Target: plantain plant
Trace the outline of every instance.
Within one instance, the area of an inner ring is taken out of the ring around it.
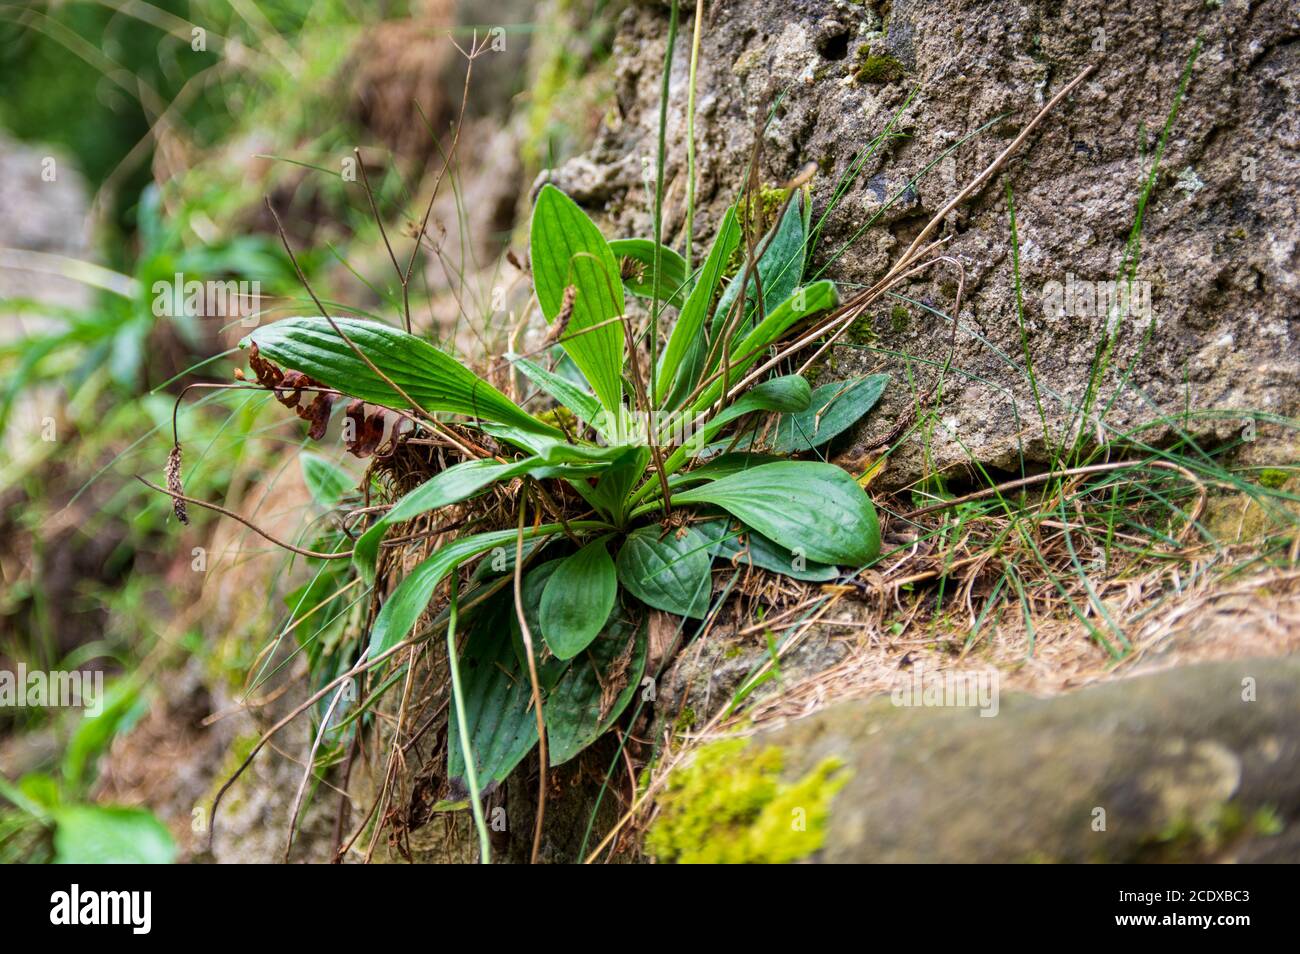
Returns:
[[[802,322],[837,305],[836,287],[826,280],[802,285],[809,228],[807,195],[795,189],[773,227],[729,282],[743,237],[736,207],[725,212],[706,258],[692,274],[678,254],[650,239],[608,241],[573,200],[549,184],[539,192],[531,222],[531,265],[537,301],[561,353],[557,368],[512,355],[513,367],[558,405],[556,412],[533,415],[429,341],[384,324],[344,317],[296,317],[275,322],[248,335],[254,367],[280,366],[330,390],[422,420],[431,430],[453,423],[488,451],[447,467],[397,500],[357,538],[350,557],[356,574],[373,585],[382,543],[389,531],[418,517],[460,505],[521,477],[536,484],[546,500],[572,501],[549,521],[460,535],[412,568],[384,600],[370,628],[368,656],[374,660],[413,634],[443,581],[459,586],[459,568],[477,559],[463,604],[468,633],[456,664],[464,718],[450,720],[448,776],[476,788],[502,781],[539,741],[538,721],[544,722],[550,765],[569,760],[608,729],[634,696],[646,669],[648,608],[700,620],[710,609],[712,562],[745,563],[805,581],[827,581],[874,560],[881,540],[872,502],[852,476],[830,463],[792,458],[827,443],[866,413],[879,398],[887,379],[877,375],[812,388],[804,377],[767,368],[774,345]],[[675,307],[678,317],[661,348],[652,331],[638,341],[625,295],[645,298],[651,315]],[[530,707],[540,692],[542,719]]]

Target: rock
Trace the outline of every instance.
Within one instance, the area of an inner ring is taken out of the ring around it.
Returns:
[[[974,862],[1295,861],[1300,858],[1300,779],[1293,770],[1300,753],[1300,658],[1290,657],[1203,664],[1122,680],[1051,698],[1005,694],[991,719],[974,708],[903,708],[884,698],[847,702],[753,738],[750,751],[776,745],[784,751],[787,776],[798,779],[829,758],[840,758],[853,774],[832,801],[821,862]]]
[[[1149,319],[1134,316],[1122,330],[1102,388],[1102,404],[1122,390],[1105,423],[1121,431],[1191,404],[1193,432],[1221,439],[1239,433],[1246,422],[1235,414],[1196,419],[1199,410],[1293,413],[1300,402],[1296,196],[1300,182],[1296,27],[1285,3],[1187,0],[1119,7],[1096,0],[1063,6],[1035,0],[994,5],[925,2],[796,4],[759,0],[746,4],[708,4],[697,91],[697,241],[704,240],[738,193],[755,134],[779,99],[762,136],[764,185],[781,183],[815,160],[814,218],[826,211],[837,182],[915,91],[891,138],[874,150],[828,220],[810,269],[850,284],[880,278],[929,217],[1005,148],[1045,101],[1089,63],[1097,71],[1034,132],[1008,168],[946,221],[947,253],[964,263],[967,280],[953,365],[944,382],[931,449],[937,468],[957,468],[970,459],[1010,468],[1023,447],[1029,460],[1046,460],[1039,417],[1024,365],[1014,293],[1006,186],[1014,188],[1027,342],[1051,429],[1058,438],[1084,393],[1107,316],[1089,313],[1084,293],[1116,278],[1152,157],[1198,35],[1203,41],[1144,211],[1137,289],[1150,294],[1152,337],[1144,343]],[[560,166],[549,177],[589,206],[611,236],[648,235],[650,218],[642,167],[655,153],[667,14],[665,4],[637,4],[624,13],[616,43],[617,113],[588,154]],[[957,274],[949,267],[898,288],[910,302],[882,302],[865,340],[840,349],[831,363],[837,377],[884,364],[897,383],[850,443],[861,451],[879,441],[915,400],[900,353],[908,355],[917,393],[928,394],[948,353],[949,324],[925,308],[946,312],[953,304]],[[691,25],[686,11],[672,64],[665,221],[672,242],[680,243],[685,189],[685,116]],[[918,438],[898,450],[881,484],[911,482],[925,467]],[[1057,317],[1051,303],[1069,288],[1075,314]],[[1132,362],[1136,370],[1126,386],[1119,379]]]

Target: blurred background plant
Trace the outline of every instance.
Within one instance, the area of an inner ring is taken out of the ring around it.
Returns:
[[[170,296],[163,310],[159,291],[182,281],[245,282],[258,290],[252,324],[299,312],[309,300],[283,249],[270,208],[284,224],[306,278],[326,301],[346,300],[355,313],[394,302],[395,289],[370,281],[367,256],[383,253],[374,209],[399,232],[420,215],[421,187],[437,170],[446,133],[457,120],[498,130],[512,120],[529,147],[499,146],[514,162],[482,236],[492,259],[509,239],[524,184],[543,163],[584,149],[595,122],[553,100],[561,82],[573,83],[605,60],[618,2],[556,3],[563,27],[536,39],[532,3],[401,0],[364,4],[339,0],[90,0],[0,4],[0,204],[14,225],[0,245],[0,669],[101,670],[113,701],[94,719],[76,710],[0,707],[0,859],[93,860],[74,846],[108,857],[167,860],[188,847],[189,807],[181,798],[162,825],[135,806],[150,800],[148,785],[107,770],[104,758],[142,721],[176,709],[155,674],[198,669],[202,700],[186,716],[194,728],[222,702],[208,691],[258,685],[276,666],[253,668],[269,629],[292,610],[240,585],[240,571],[261,552],[246,532],[221,535],[207,512],[191,508],[192,526],[178,527],[169,502],[129,477],[158,474],[172,445],[173,404],[187,384],[231,380],[233,345],[249,328],[249,319]],[[337,468],[326,448],[314,473],[301,474],[295,455],[303,434],[263,393],[192,390],[177,419],[186,444],[184,490],[314,534],[322,512],[310,493]],[[510,65],[482,71],[463,116],[458,109],[466,64],[448,38],[464,43],[497,29],[495,48]],[[269,571],[271,592],[302,597],[320,583],[308,568],[294,565]],[[523,64],[531,45],[551,83],[525,93]],[[438,258],[463,280],[477,252],[462,247]],[[456,335],[464,308],[457,299],[447,333]],[[607,78],[592,81],[592,103],[611,87]],[[218,764],[194,784],[203,795]],[[214,639],[216,617],[235,627]]]

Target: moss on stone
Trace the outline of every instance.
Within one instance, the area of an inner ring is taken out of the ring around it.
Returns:
[[[1265,488],[1273,490],[1279,490],[1283,488],[1290,478],[1291,474],[1286,470],[1275,468],[1263,468],[1258,475],[1258,483]]]
[[[902,78],[905,71],[901,62],[892,56],[868,53],[860,58],[853,72],[854,80],[859,83],[868,83],[881,84],[894,82]]]
[[[674,732],[680,734],[688,731],[696,725],[697,717],[694,708],[687,706],[682,709],[674,723]]]
[[[848,778],[840,759],[827,758],[799,780],[790,783],[780,778],[785,756],[779,746],[750,751],[748,739],[726,739],[700,748],[691,764],[674,772],[659,800],[661,813],[647,835],[646,848],[658,861],[682,863],[787,863],[806,858],[824,844],[831,800]]]
[[[773,225],[791,190],[780,187],[765,184],[760,186],[757,195],[748,195],[748,201],[742,203],[738,209],[738,219],[743,229],[752,228],[756,235],[762,235]]]
[[[874,345],[878,340],[878,335],[875,330],[871,316],[866,313],[851,322],[846,332],[846,336],[851,343],[862,345]]]
[[[1210,816],[1198,818],[1187,815],[1182,816],[1147,841],[1142,850],[1144,859],[1173,863],[1211,860],[1223,850],[1240,841],[1256,837],[1272,837],[1284,830],[1284,824],[1271,808],[1263,807],[1248,815],[1239,803],[1230,801],[1223,804]]]
[[[765,44],[746,50],[739,55],[731,67],[732,73],[737,76],[743,78],[763,63],[766,50]]]
[[[901,333],[906,330],[910,322],[910,314],[905,306],[896,304],[891,309],[890,315],[891,323],[891,328],[894,333]]]

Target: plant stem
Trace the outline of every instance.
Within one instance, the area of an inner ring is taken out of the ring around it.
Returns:
[[[447,642],[448,662],[453,688],[453,697],[462,757],[465,765],[467,783],[470,790],[472,811],[478,834],[481,864],[491,864],[491,852],[489,836],[482,807],[473,753],[470,744],[455,643],[458,618],[457,579],[458,567],[453,567],[450,576],[449,622],[447,628]]]
[[[649,395],[652,404],[658,400],[657,376],[659,320],[660,315],[659,278],[661,271],[661,256],[663,204],[666,146],[666,128],[672,60],[678,27],[679,11],[678,0],[673,0],[663,67],[657,148],[656,188],[654,199],[653,219],[654,243],[653,254],[651,315],[649,341],[650,357],[649,379],[650,383]]]
[[[686,147],[687,146],[687,188],[684,259],[686,277],[692,274],[692,254],[695,186],[695,143],[694,134],[695,102],[697,71],[702,32],[703,10],[703,0],[697,0],[695,9],[688,86]]]

